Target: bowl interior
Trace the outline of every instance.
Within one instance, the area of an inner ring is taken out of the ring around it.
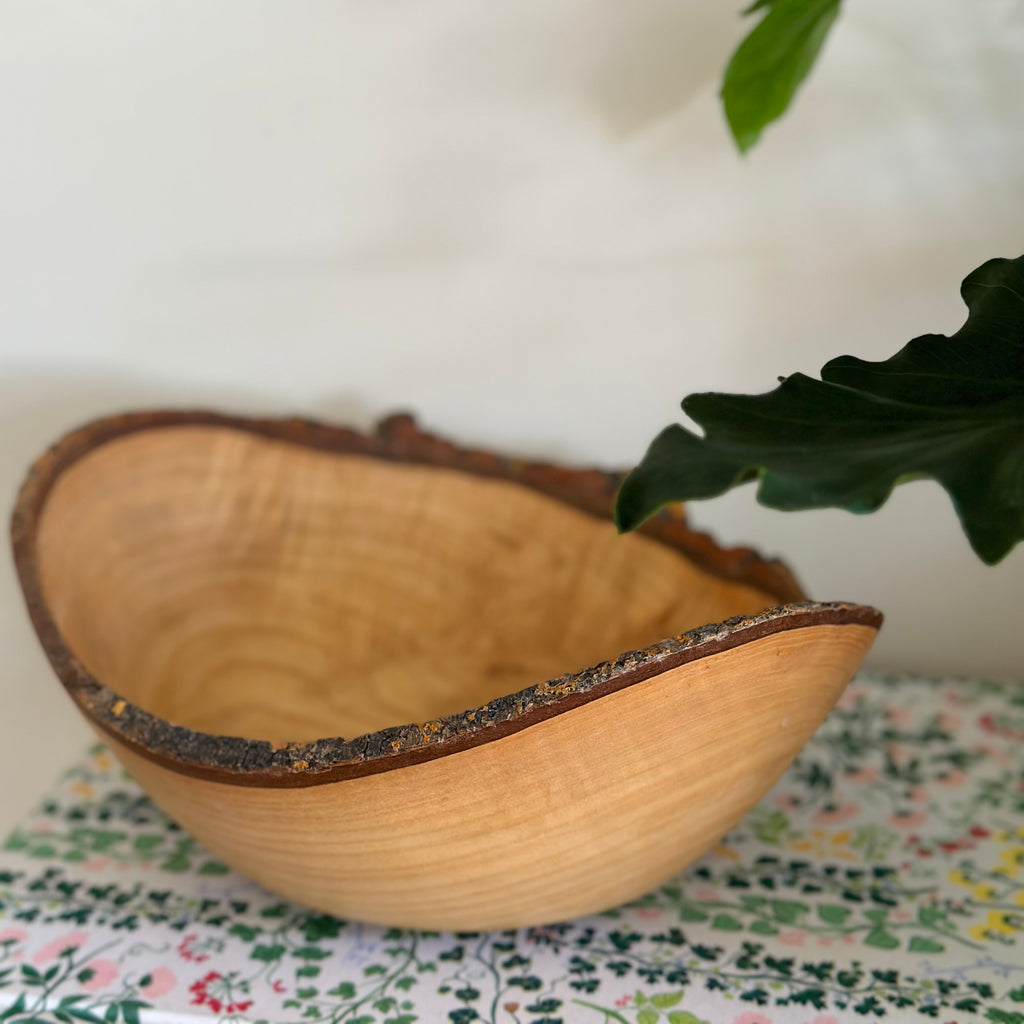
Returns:
[[[617,536],[612,524],[513,482],[432,466],[323,451],[229,427],[192,425],[138,431],[100,445],[61,473],[45,503],[37,537],[39,573],[45,599],[66,643],[96,679],[148,712],[196,730],[281,743],[360,734],[455,713],[698,626],[779,603],[770,593],[711,575],[665,544],[637,535]]]

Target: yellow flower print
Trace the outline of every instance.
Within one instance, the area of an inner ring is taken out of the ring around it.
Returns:
[[[822,860],[836,859],[853,862],[859,862],[860,856],[848,847],[853,834],[848,828],[837,832],[819,828],[813,829],[802,838],[791,840],[787,846],[794,851],[810,854]]]
[[[1015,845],[1008,847],[1000,852],[999,864],[992,870],[996,873],[1011,878],[1016,878],[1020,873],[1021,868],[1024,867],[1024,846]]]
[[[1024,918],[1001,911],[990,911],[985,922],[974,925],[968,930],[971,937],[981,941],[999,936],[1013,936],[1024,929]]]

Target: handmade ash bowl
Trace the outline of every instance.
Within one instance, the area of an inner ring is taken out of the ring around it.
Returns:
[[[879,613],[857,605],[808,603],[788,570],[745,549],[723,550],[676,516],[661,515],[639,534],[617,537],[609,517],[618,478],[466,451],[419,432],[409,417],[391,417],[371,436],[300,420],[249,420],[199,412],[159,412],[100,420],[64,438],[35,464],[19,496],[12,527],[17,566],[33,622],[58,676],[86,718],[158,805],[233,867],[279,895],[342,917],[428,929],[509,928],[573,917],[636,898],[706,851],[766,793],[824,718],[875,638]]]

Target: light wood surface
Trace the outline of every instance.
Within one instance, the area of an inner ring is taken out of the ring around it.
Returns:
[[[565,919],[611,907],[639,895],[673,875],[724,835],[769,789],[827,714],[874,638],[874,629],[854,625],[809,627],[776,635],[679,667],[514,734],[459,753],[372,776],[297,790],[248,788],[183,777],[121,749],[119,755],[159,805],[229,863],[281,895],[340,916],[400,926],[455,930],[517,927]]]
[[[405,426],[389,441],[328,437],[329,443],[376,446],[382,457],[320,448],[326,427],[192,422],[159,426],[130,418],[83,429],[41,460],[23,491],[14,520],[15,553],[33,620],[55,668],[78,705],[156,802],[225,861],[280,895],[343,917],[427,929],[509,928],[562,919],[616,905],[662,882],[717,841],[772,785],[824,718],[876,636],[878,613],[851,605],[778,606],[778,597],[742,578],[773,580],[792,594],[792,578],[745,551],[721,552],[726,578],[649,536],[618,537],[609,521],[519,482],[487,454],[458,452]],[[585,507],[609,493],[601,476],[533,466],[541,490],[563,478],[596,485]],[[409,436],[428,452],[420,461],[398,462]],[[311,430],[315,443],[299,444],[272,434]],[[707,552],[712,541],[697,537],[692,550]],[[736,623],[707,627],[736,615],[754,616]],[[484,467],[465,472],[444,460]]]
[[[105,444],[63,472],[47,501],[38,533],[39,563],[46,601],[67,642],[96,679],[145,710],[191,729],[283,743],[359,734],[454,713],[700,625],[778,603],[769,594],[701,572],[675,550],[641,536],[618,537],[609,523],[518,485],[450,470],[309,450],[284,442],[225,428],[183,427],[137,433]]]

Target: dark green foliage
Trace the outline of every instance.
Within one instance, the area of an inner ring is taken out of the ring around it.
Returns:
[[[639,466],[625,479],[618,496],[615,518],[621,530],[632,530],[668,502],[715,497],[744,482],[758,480],[757,498],[763,505],[782,510],[834,507],[862,513],[881,507],[896,484],[915,478],[933,478],[947,490],[973,549],[988,565],[1000,561],[1024,536],[1024,258],[990,260],[967,277],[960,291],[970,313],[963,327],[952,336],[926,335],[913,340],[888,360],[873,363],[846,355],[824,365],[820,381],[798,373],[784,379],[778,388],[763,395],[696,394],[684,399],[683,408],[703,429],[703,438],[676,424],[665,429],[653,442]]]

